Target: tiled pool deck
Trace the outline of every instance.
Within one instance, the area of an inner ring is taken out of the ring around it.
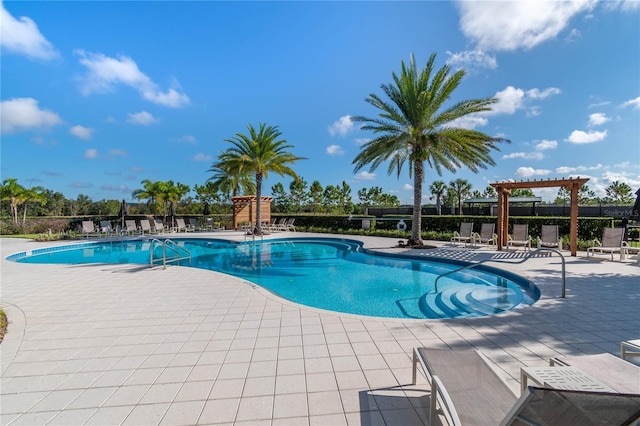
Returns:
[[[0,302],[10,319],[9,329],[0,348],[2,374],[0,380],[0,425],[46,424],[141,425],[169,424],[334,425],[426,425],[427,381],[422,376],[417,386],[411,386],[411,349],[417,346],[479,349],[495,363],[496,369],[517,393],[520,366],[546,365],[550,356],[608,352],[619,355],[619,341],[640,338],[640,267],[634,259],[612,262],[605,256],[587,260],[584,252],[567,259],[567,298],[561,299],[561,267],[559,257],[534,258],[524,263],[495,265],[531,279],[541,287],[542,297],[534,306],[493,317],[450,320],[405,320],[352,316],[313,309],[287,302],[245,281],[214,272],[192,268],[170,267],[166,270],[135,265],[48,265],[20,264],[4,260],[11,253],[64,243],[43,243],[3,238],[1,244]],[[430,254],[471,260],[518,257],[485,249],[471,250],[444,245]],[[401,252],[407,249],[394,249],[397,239],[346,236],[363,241],[368,249]],[[243,239],[238,233],[214,233],[210,237]],[[273,237],[310,235],[281,233]]]

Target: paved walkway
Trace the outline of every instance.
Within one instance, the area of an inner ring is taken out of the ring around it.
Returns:
[[[10,253],[65,243],[41,243],[3,238],[1,242],[1,304],[10,318],[9,330],[1,346],[0,425],[44,424],[130,424],[341,425],[426,425],[426,379],[411,387],[411,349],[417,346],[440,348],[478,348],[494,362],[498,372],[517,393],[520,366],[545,365],[552,356],[608,352],[618,355],[620,340],[640,338],[640,267],[633,258],[623,262],[586,259],[584,253],[567,258],[567,298],[561,299],[560,258],[541,257],[519,264],[499,265],[535,281],[543,292],[536,305],[494,317],[450,320],[404,320],[353,316],[323,311],[287,302],[246,281],[211,271],[179,267],[149,269],[138,265],[41,265],[12,263],[4,259]],[[490,257],[518,259],[518,255],[443,245],[430,254],[474,260]],[[398,239],[347,237],[364,241],[366,248],[423,255],[427,251],[392,248]],[[217,233],[212,236],[241,239],[238,234]]]

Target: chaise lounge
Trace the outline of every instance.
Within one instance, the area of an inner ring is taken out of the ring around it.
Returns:
[[[459,232],[454,230],[454,236],[449,240],[454,244],[458,242],[463,242],[465,246],[469,243],[473,244],[474,240],[473,229],[473,223],[465,222],[460,224],[460,228]]]
[[[614,259],[614,253],[620,253],[620,261],[623,261],[625,257],[624,236],[624,228],[604,228],[602,241],[594,240],[592,247],[587,248],[587,259],[591,252],[592,258],[595,253],[601,254],[610,254],[612,262]]]

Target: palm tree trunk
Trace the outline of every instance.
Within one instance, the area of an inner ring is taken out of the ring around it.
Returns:
[[[258,236],[262,234],[261,223],[261,195],[262,177],[262,173],[256,173],[256,215],[255,232]]]
[[[420,160],[414,160],[414,201],[413,208],[412,231],[412,235],[408,242],[409,245],[422,245],[421,232],[421,210],[422,188],[424,169],[424,163]]]

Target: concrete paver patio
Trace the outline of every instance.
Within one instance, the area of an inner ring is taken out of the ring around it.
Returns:
[[[567,257],[567,298],[561,299],[561,270],[559,257],[540,257],[523,263],[494,265],[529,278],[541,287],[542,297],[535,305],[493,317],[447,320],[410,320],[355,316],[319,310],[288,302],[247,281],[211,271],[173,266],[165,270],[137,265],[54,265],[22,264],[4,260],[11,253],[69,242],[42,243],[3,238],[1,243],[1,305],[10,319],[9,329],[1,346],[0,425],[42,424],[133,424],[338,425],[342,424],[391,425],[427,424],[428,389],[424,378],[412,387],[410,353],[415,346],[480,349],[517,393],[520,366],[546,365],[553,356],[608,352],[619,355],[621,341],[640,337],[640,267],[633,258],[623,262],[612,262],[604,258]],[[508,260],[517,256],[485,249],[454,248],[445,244],[430,255],[475,260],[491,257]],[[398,239],[336,236],[364,241],[366,249],[422,254],[426,251],[393,248]],[[243,239],[238,233],[198,233],[190,236]],[[313,235],[281,233],[274,237]]]

